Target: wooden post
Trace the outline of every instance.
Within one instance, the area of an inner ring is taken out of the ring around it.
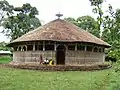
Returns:
[[[23,44],[21,47],[21,51],[25,51],[23,49]]]
[[[85,44],[85,51],[87,51],[87,46]]]
[[[35,43],[34,41],[33,47],[33,51],[35,51]]]
[[[43,51],[45,51],[45,42],[43,40]]]
[[[77,42],[75,45],[75,51],[77,51]]]
[[[19,51],[19,45],[17,48],[17,51]]]
[[[54,44],[54,50],[55,52],[57,47],[56,46],[56,41]]]
[[[103,53],[103,57],[102,60],[103,58],[102,63],[106,62],[105,61],[105,53]]]
[[[26,52],[27,50],[27,44],[26,46]]]
[[[77,44],[76,42],[75,47],[74,58],[74,63],[76,63],[77,61],[76,57],[77,49]],[[79,65],[80,61],[78,61],[78,63]]]

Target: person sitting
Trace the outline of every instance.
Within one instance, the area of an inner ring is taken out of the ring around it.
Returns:
[[[49,65],[49,61],[46,57],[46,60],[45,58],[43,64],[47,65],[48,63]]]
[[[51,58],[49,61],[49,65],[53,65],[54,63],[54,62]]]

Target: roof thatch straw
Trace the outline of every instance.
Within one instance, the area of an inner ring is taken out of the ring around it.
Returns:
[[[72,42],[83,42],[92,43],[105,46],[110,46],[109,44],[100,39],[86,31],[81,29],[73,24],[68,22],[64,20],[58,19],[55,20],[50,22],[32,31],[31,31],[15,40],[10,43],[11,44],[18,42],[33,41],[39,41],[43,40],[42,41],[46,40],[57,41]]]

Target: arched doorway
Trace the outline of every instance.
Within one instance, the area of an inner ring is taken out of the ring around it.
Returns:
[[[64,45],[59,45],[56,50],[56,64],[63,65],[65,64],[65,50],[66,50]]]

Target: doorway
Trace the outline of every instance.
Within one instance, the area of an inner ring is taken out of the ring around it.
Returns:
[[[64,45],[59,45],[56,50],[56,64],[60,65],[64,65],[65,63],[65,52],[66,50]]]

